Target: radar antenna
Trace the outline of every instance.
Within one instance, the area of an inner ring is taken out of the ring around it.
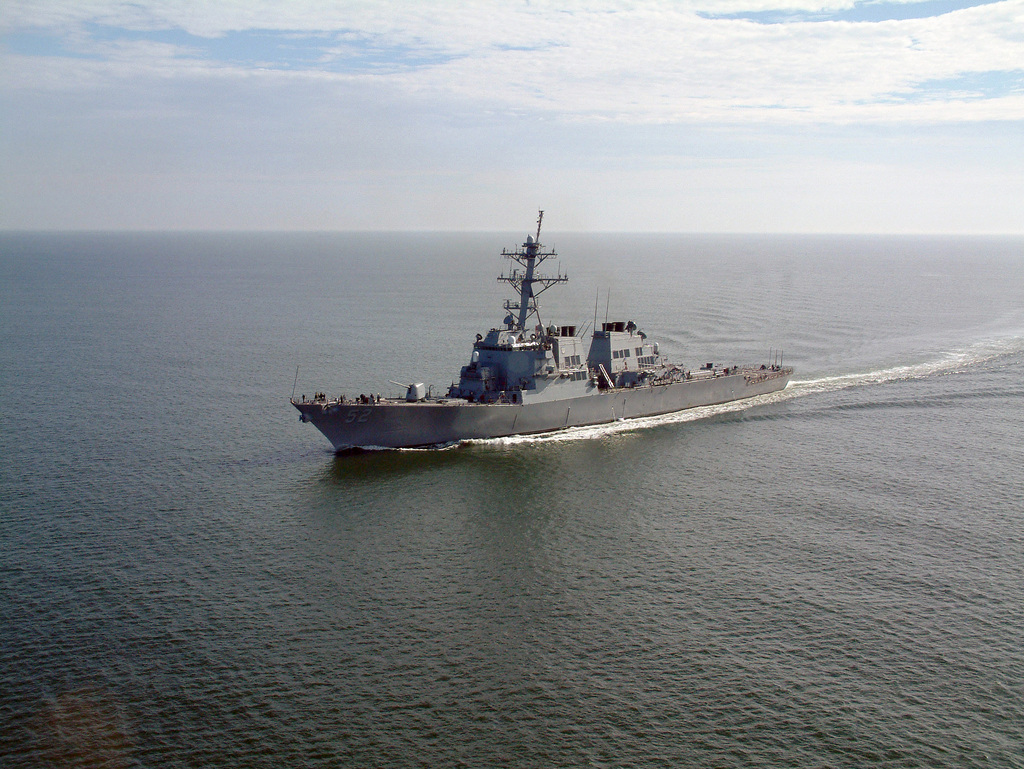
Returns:
[[[531,315],[536,315],[540,326],[540,317],[536,297],[550,286],[559,283],[567,282],[568,277],[560,273],[554,276],[546,275],[535,272],[535,268],[548,258],[558,256],[554,251],[542,251],[539,239],[544,211],[539,209],[536,238],[528,235],[526,243],[514,250],[502,250],[502,256],[517,263],[522,269],[513,266],[508,273],[500,276],[498,281],[509,283],[518,293],[518,301],[510,300],[505,302],[504,307],[509,312],[518,312],[514,326],[522,331],[528,329],[528,321]]]

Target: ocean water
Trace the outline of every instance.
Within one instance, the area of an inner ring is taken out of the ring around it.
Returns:
[[[492,767],[1022,767],[1024,758],[1024,238],[558,235],[552,218],[544,242],[555,246],[571,282],[542,296],[545,323],[633,319],[677,362],[760,363],[780,355],[797,370],[787,391],[750,402],[539,437],[470,443],[446,449],[340,455],[287,404],[291,393],[396,392],[388,379],[447,386],[468,359],[473,338],[502,318],[501,252],[527,234],[3,234],[0,245],[0,762],[5,767]]]

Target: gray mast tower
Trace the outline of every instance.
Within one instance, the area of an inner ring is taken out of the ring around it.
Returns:
[[[508,275],[501,275],[497,281],[509,283],[519,295],[519,301],[506,300],[504,307],[509,313],[505,320],[509,328],[515,328],[525,332],[530,315],[537,315],[537,324],[543,328],[536,299],[544,290],[557,283],[567,282],[567,275],[548,276],[535,272],[535,268],[551,257],[558,257],[554,251],[542,252],[539,238],[544,211],[539,210],[537,233],[535,238],[528,235],[527,240],[521,247],[513,251],[503,249],[502,256],[517,263],[520,267],[511,267]],[[518,318],[513,315],[514,311],[518,311]]]

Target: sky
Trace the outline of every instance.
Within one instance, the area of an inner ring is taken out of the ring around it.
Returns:
[[[545,227],[561,231],[1024,234],[1024,0],[656,0],[640,1],[448,0],[229,0],[202,2],[179,0],[7,0],[0,9],[0,228],[8,230],[374,230],[519,231],[545,209]]]

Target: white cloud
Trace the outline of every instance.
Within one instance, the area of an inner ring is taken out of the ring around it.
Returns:
[[[310,78],[349,82],[355,79],[389,84],[417,95],[452,97],[512,110],[531,110],[566,118],[640,122],[739,121],[960,120],[1023,119],[1018,89],[970,101],[936,92],[905,102],[919,84],[973,73],[1018,71],[1024,68],[1024,0],[1007,0],[929,18],[902,21],[759,24],[743,19],[709,19],[696,14],[700,10],[844,9],[853,3],[767,2],[579,3],[557,8],[543,3],[468,2],[464,3],[216,3],[197,11],[193,3],[82,3],[69,10],[64,2],[21,5],[7,18],[8,27],[80,31],[85,21],[134,30],[178,29],[205,38],[248,30],[345,31],[374,48],[380,57],[393,56],[394,67],[356,66],[348,73],[308,64],[298,70]],[[103,41],[79,44],[82,51],[102,58],[98,61],[62,60],[50,66],[114,77],[238,75],[241,71],[272,78],[274,68],[206,59],[196,47]],[[7,56],[8,84],[31,84],[40,57]],[[346,49],[325,41],[324,55],[345,58]],[[347,48],[351,58],[359,52],[358,46]]]
[[[129,3],[65,1],[8,4],[0,15],[7,41],[0,46],[0,225],[51,227],[442,227],[501,228],[516,205],[574,211],[576,229],[954,230],[1019,231],[1024,155],[1018,132],[1024,113],[1024,0],[1007,0],[928,18],[899,21],[762,24],[738,18],[705,18],[697,11],[844,10],[854,4],[792,1],[562,3],[447,2]],[[970,206],[952,207],[945,187],[971,191]],[[913,211],[892,204],[914,197]]]

